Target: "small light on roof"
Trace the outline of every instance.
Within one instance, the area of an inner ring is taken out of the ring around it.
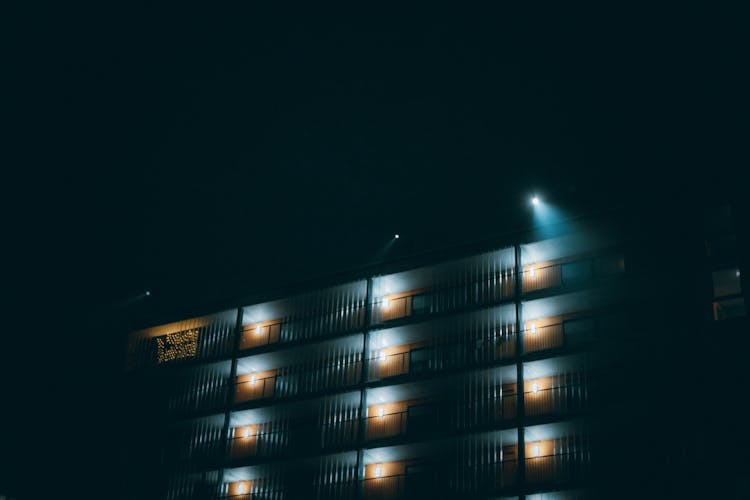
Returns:
[[[533,196],[531,200],[531,203],[534,205],[538,205],[540,202],[540,200],[538,196]]]
[[[395,234],[394,237],[395,239],[399,239],[400,237],[400,235],[399,234]]]

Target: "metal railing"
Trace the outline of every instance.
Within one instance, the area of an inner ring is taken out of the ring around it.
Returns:
[[[530,483],[553,482],[565,482],[585,478],[588,474],[590,466],[587,456],[583,453],[576,454],[561,454],[527,458],[525,461],[525,469],[526,481]]]
[[[533,268],[533,270],[527,270],[522,273],[522,291],[525,293],[550,288],[562,286],[562,267],[559,263],[546,266]]]
[[[400,498],[404,496],[406,492],[406,475],[394,475],[384,477],[374,478],[370,478],[363,480],[363,498],[367,500],[374,500]]]
[[[571,384],[538,390],[535,394],[532,390],[524,393],[524,403],[525,413],[530,416],[565,413],[578,410],[585,408],[587,402],[586,389],[582,384]]]
[[[234,399],[234,403],[270,398],[275,396],[275,388],[277,376],[273,376],[254,380],[252,379],[236,383]]]
[[[282,323],[276,323],[262,326],[251,326],[243,328],[240,344],[240,349],[248,349],[276,343],[280,341],[281,335]]]
[[[382,354],[371,359],[370,370],[370,379],[379,379],[388,378],[409,373],[410,351],[386,355]]]
[[[534,327],[527,329],[523,332],[524,350],[525,353],[551,349],[563,347],[564,343],[564,331],[562,323],[558,323],[544,326]]]
[[[368,417],[366,423],[366,436],[368,440],[382,439],[396,436],[407,433],[407,424],[408,416],[407,412],[399,412],[397,413],[385,414],[381,416],[377,415],[372,417]]]
[[[386,301],[382,299],[377,301],[373,304],[372,323],[377,324],[419,314],[428,314],[452,310],[464,307],[484,305],[493,303],[513,297],[515,286],[515,277],[510,270],[505,273],[499,273],[495,276],[459,285],[436,285],[427,290],[395,298],[390,298]]]

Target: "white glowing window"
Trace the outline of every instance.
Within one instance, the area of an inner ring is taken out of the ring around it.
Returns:
[[[237,492],[240,494],[244,494],[247,493],[247,485],[243,483],[240,483],[237,488]]]
[[[386,308],[389,307],[390,303],[390,299],[388,297],[384,297],[382,301],[382,307]]]
[[[537,393],[539,389],[538,385],[536,382],[532,384],[532,391],[533,393]]]
[[[384,415],[384,408],[382,407],[381,406],[378,410],[378,415],[379,417],[383,417]]]
[[[382,477],[382,468],[379,466],[378,465],[375,469],[375,477],[379,478]]]
[[[255,386],[257,381],[256,376],[251,376],[250,380],[250,384]]]
[[[539,457],[541,453],[541,450],[539,445],[538,444],[532,446],[532,453],[533,457]]]

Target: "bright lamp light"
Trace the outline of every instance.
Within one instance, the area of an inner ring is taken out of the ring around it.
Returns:
[[[385,362],[387,358],[387,354],[385,352],[381,351],[379,355],[379,359],[381,362]]]
[[[536,334],[537,332],[537,325],[534,323],[532,323],[530,329],[532,334]]]
[[[390,299],[388,297],[384,297],[382,300],[382,306],[386,308],[389,307],[390,303]]]
[[[532,450],[532,455],[535,457],[539,457],[541,452],[540,447],[537,443],[536,445],[533,445]]]
[[[537,393],[539,389],[538,385],[536,382],[532,384],[532,391],[533,393]]]
[[[256,376],[252,375],[250,379],[250,383],[251,385],[255,385],[257,381]]]
[[[375,469],[375,477],[379,478],[382,477],[382,468],[379,466],[378,465]]]
[[[262,333],[262,329],[261,325],[257,325],[255,330],[256,334],[260,335]]]
[[[237,490],[239,494],[243,494],[247,493],[247,487],[244,483],[240,483],[238,486]]]
[[[531,199],[531,203],[534,205],[539,205],[540,201],[539,197],[535,195]]]
[[[379,417],[383,417],[384,415],[384,408],[382,407],[381,406],[378,410],[378,415]]]

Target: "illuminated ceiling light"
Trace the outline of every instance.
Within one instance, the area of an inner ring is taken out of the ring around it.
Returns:
[[[739,278],[740,276],[740,270],[736,270],[736,277]]]
[[[379,355],[379,359],[381,362],[385,362],[387,359],[387,355],[385,352],[381,351]]]
[[[537,326],[534,322],[533,324],[532,322],[530,330],[532,334],[536,334],[537,332]]]
[[[400,237],[400,235],[399,234],[395,234],[394,237],[394,239],[399,239]]]
[[[539,197],[535,195],[531,199],[531,203],[534,205],[539,205],[540,201]]]
[[[530,277],[533,278],[536,276],[536,271],[535,267],[530,267],[528,272]]]
[[[238,486],[237,490],[239,494],[243,494],[247,493],[247,487],[244,483],[240,483]]]
[[[255,385],[257,380],[256,377],[257,376],[251,376],[250,383],[251,385]]]
[[[541,452],[540,447],[537,443],[536,445],[533,445],[532,450],[532,455],[535,457],[539,457]]]
[[[146,296],[150,296],[151,294],[151,292],[150,291],[146,291],[145,294]]]
[[[384,408],[382,407],[381,406],[378,410],[378,415],[379,417],[383,417],[384,415]]]
[[[255,330],[258,335],[262,333],[262,329],[261,325],[257,325]]]
[[[382,306],[385,308],[389,307],[390,303],[390,299],[388,297],[384,297],[382,300]]]
[[[382,477],[382,468],[379,466],[378,465],[375,469],[375,477],[379,478]]]
[[[532,384],[532,392],[536,394],[538,392],[539,388],[537,383],[536,382]]]

